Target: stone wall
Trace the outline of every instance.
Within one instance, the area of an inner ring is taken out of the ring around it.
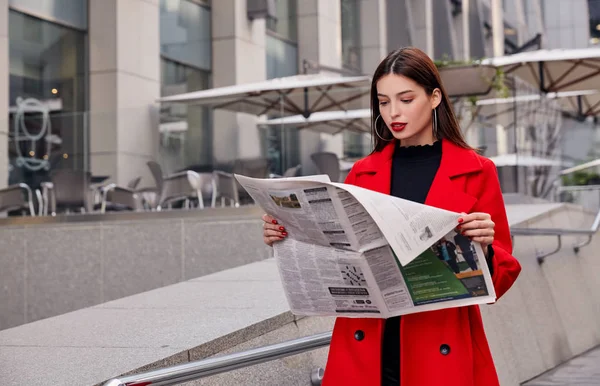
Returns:
[[[0,235],[0,330],[87,307],[268,258],[270,250],[263,244],[260,211],[255,208],[242,208],[237,210],[221,209],[167,213],[143,213],[127,216],[95,216],[79,217],[90,221],[76,221],[79,216],[70,216],[71,222],[57,222],[65,219],[42,218],[32,219],[36,224],[2,226]]]

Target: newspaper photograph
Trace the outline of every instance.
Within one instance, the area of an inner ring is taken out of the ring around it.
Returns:
[[[490,274],[480,245],[455,231],[459,214],[417,203],[350,185],[330,182],[327,176],[317,176],[269,179],[258,179],[235,174],[237,180],[264,211],[285,226],[288,236],[280,242],[274,243],[274,254],[290,309],[295,315],[363,317],[385,318],[418,312],[476,304],[494,303],[495,295]]]

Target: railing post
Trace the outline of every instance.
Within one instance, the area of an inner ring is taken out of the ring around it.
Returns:
[[[314,386],[320,386],[322,382],[324,375],[324,369],[320,367],[315,369],[311,372],[311,385]]]

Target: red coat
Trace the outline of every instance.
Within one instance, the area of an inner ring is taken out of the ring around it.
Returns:
[[[401,354],[401,386],[498,386],[498,379],[483,327],[479,306],[467,306],[402,316],[400,328]],[[463,149],[444,139],[442,146],[442,160],[424,204],[460,213],[484,212],[490,214],[495,224],[495,233],[493,265],[493,281],[497,297],[502,296],[513,284],[521,270],[520,263],[511,255],[512,247],[505,209],[495,166],[492,162],[470,150]],[[323,386],[380,386],[383,319],[342,318],[338,317],[335,325],[323,382]],[[376,152],[357,162],[346,179],[346,183],[355,185],[390,195],[392,157],[395,144],[389,144],[380,152]]]

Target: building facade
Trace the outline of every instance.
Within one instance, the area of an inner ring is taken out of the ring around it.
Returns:
[[[491,0],[285,0],[263,1],[275,6],[271,17],[253,17],[249,9],[263,2],[247,0],[0,0],[0,161],[0,185],[24,181],[36,188],[53,168],[83,169],[123,185],[140,175],[146,185],[151,183],[146,161],[157,160],[168,173],[191,167],[200,170],[224,167],[239,158],[268,157],[277,172],[301,163],[304,175],[316,172],[309,155],[317,151],[334,151],[341,157],[358,157],[369,151],[369,136],[344,133],[334,137],[294,128],[265,130],[256,128],[256,117],[195,106],[160,106],[155,101],[160,97],[209,88],[252,82],[303,73],[307,61],[357,74],[371,74],[381,59],[391,50],[409,44],[423,49],[436,59],[471,60],[493,55]],[[599,44],[600,16],[596,0],[506,0],[502,2],[504,26],[504,53],[509,54],[522,49],[551,48],[582,48]],[[468,135],[472,146],[487,145],[490,156],[497,153],[496,129],[492,133],[475,130]],[[513,141],[508,132],[502,143]]]

